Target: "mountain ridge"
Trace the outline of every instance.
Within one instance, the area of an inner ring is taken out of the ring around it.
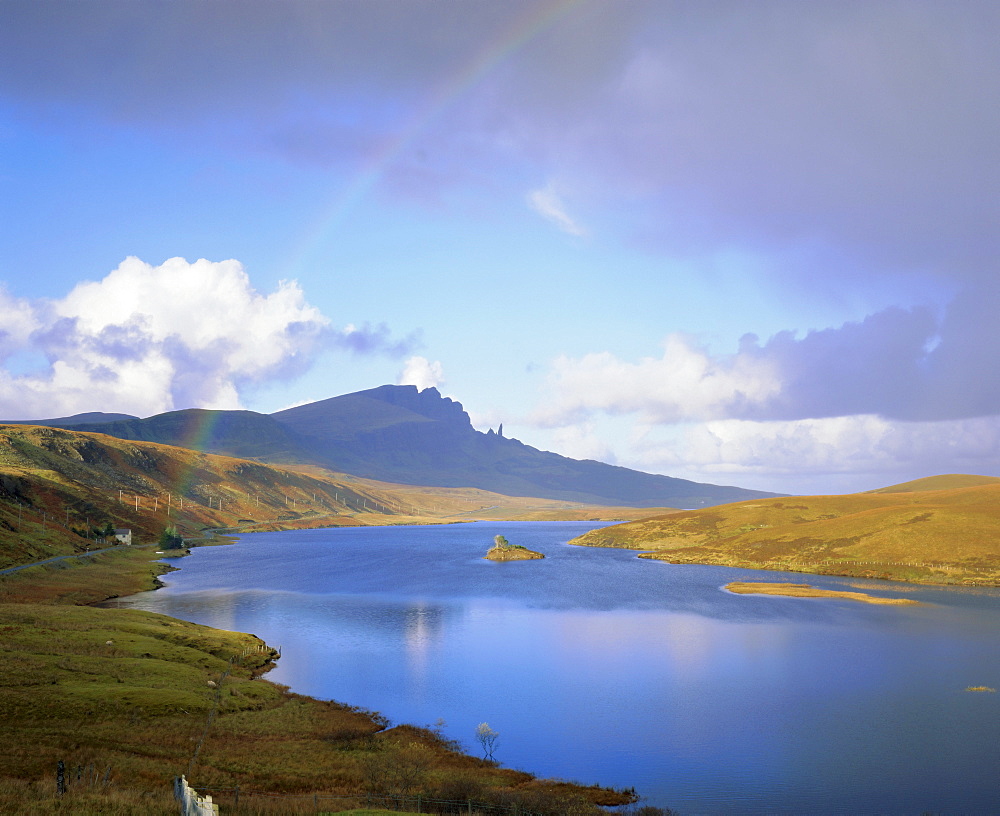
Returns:
[[[473,487],[507,495],[636,507],[703,507],[778,494],[647,473],[592,460],[578,460],[534,448],[510,437],[476,431],[461,403],[441,395],[434,387],[420,390],[413,386],[385,385],[266,414],[249,411],[183,409],[146,418],[90,423],[73,420],[73,429],[131,439],[187,447],[205,452],[256,459],[273,464],[311,464],[357,476],[396,483],[440,487]],[[36,422],[62,428],[55,419]]]

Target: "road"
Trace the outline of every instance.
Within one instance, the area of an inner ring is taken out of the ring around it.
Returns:
[[[0,575],[8,574],[14,572],[28,568],[66,559],[73,558],[87,557],[101,553],[122,549],[121,545],[110,547],[83,553],[60,556],[54,557],[31,563],[7,568],[0,570]],[[138,546],[150,546],[148,545],[135,545]]]

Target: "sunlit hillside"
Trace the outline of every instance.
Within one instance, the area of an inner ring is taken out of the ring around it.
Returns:
[[[687,511],[595,530],[573,541],[578,544],[644,549],[644,556],[676,563],[698,563],[926,582],[1000,585],[1000,480],[971,476],[947,476],[928,480],[928,484],[968,484],[933,490],[910,489],[904,485],[868,493],[833,496],[798,497],[745,502],[695,511]]]
[[[965,474],[947,474],[927,477],[866,492],[875,493],[892,493],[930,491],[995,484],[1000,484],[1000,477],[996,477]]]
[[[465,521],[481,518],[570,518],[633,519],[660,512],[665,509],[603,508],[578,503],[505,496],[481,490],[413,487],[393,485],[308,467],[285,468],[154,443],[121,440],[110,436],[37,426],[0,425],[0,567],[102,547],[106,528],[130,528],[137,543],[154,543],[168,526],[175,526],[182,537],[196,537],[211,529],[254,531],[345,525],[373,525]]]

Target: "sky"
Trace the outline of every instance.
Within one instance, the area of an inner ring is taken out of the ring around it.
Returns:
[[[144,416],[189,407],[242,408],[265,412],[391,383],[432,387],[463,404],[479,430],[494,428],[541,449],[694,480],[791,493],[850,493],[940,473],[1000,474],[1000,156],[1000,4],[993,2],[734,0],[197,0],[3,0],[0,11],[0,418],[49,418],[96,410]]]

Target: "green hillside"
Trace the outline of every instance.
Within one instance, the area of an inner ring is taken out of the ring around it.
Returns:
[[[971,486],[932,490],[895,490],[838,496],[797,497],[745,502],[695,511],[685,511],[595,530],[574,540],[576,544],[644,549],[643,556],[675,563],[698,563],[946,584],[1000,585],[1000,481],[986,477],[935,477],[953,483],[973,482]]]

